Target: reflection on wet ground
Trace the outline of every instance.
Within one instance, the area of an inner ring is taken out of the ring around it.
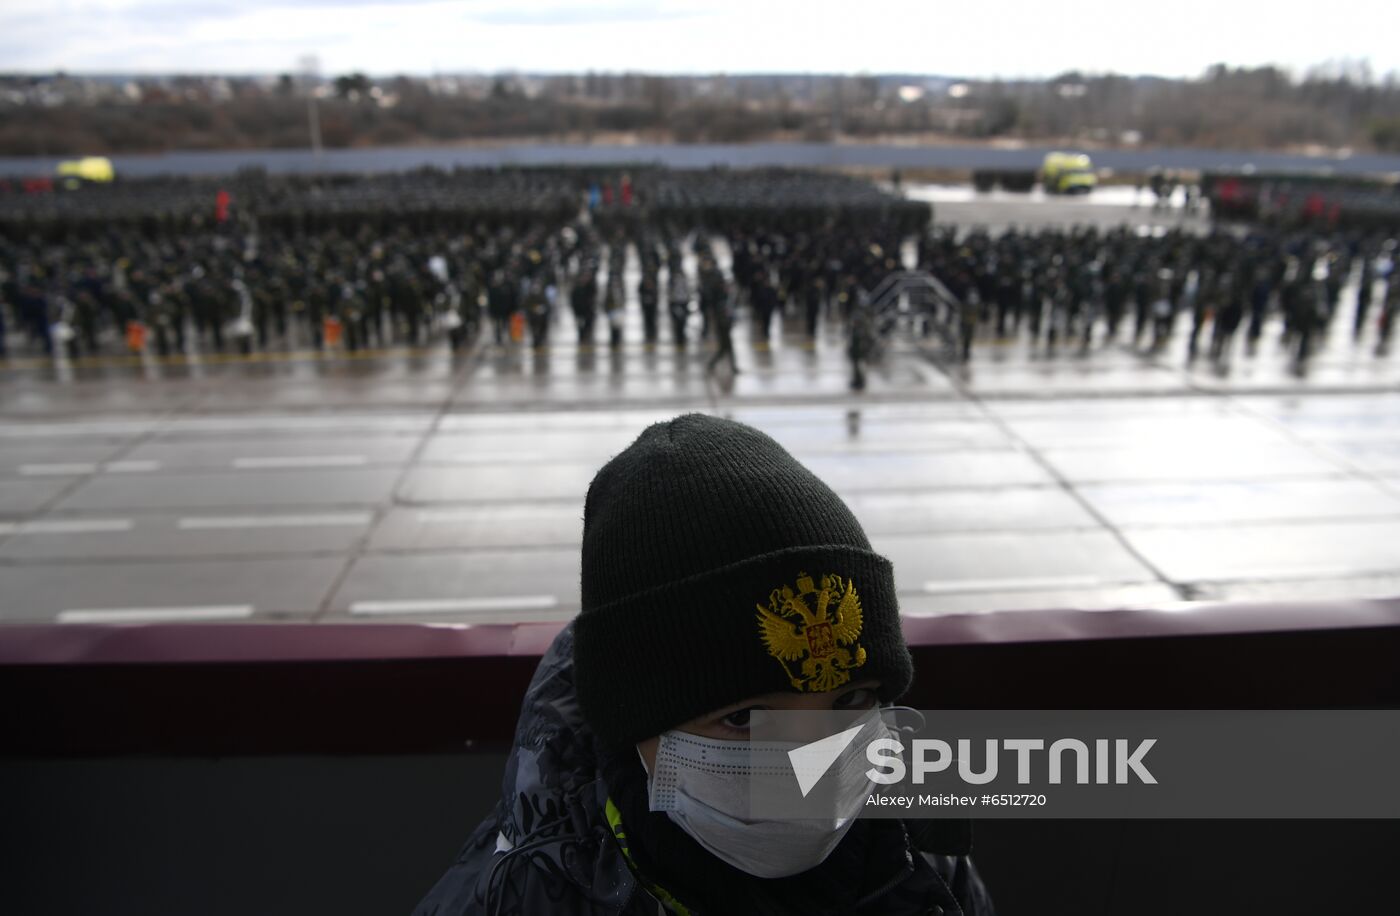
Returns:
[[[1174,348],[1146,357],[1124,343],[1097,341],[1090,355],[1046,354],[1021,340],[980,342],[968,367],[941,367],[909,344],[896,347],[859,396],[849,392],[844,340],[785,333],[765,349],[738,330],[739,376],[706,377],[703,348],[645,347],[634,308],[621,351],[576,346],[570,319],[562,317],[547,352],[485,344],[455,356],[443,346],[333,357],[301,350],[248,359],[206,357],[197,361],[105,360],[61,366],[21,356],[0,368],[0,621],[285,619],[483,621],[569,618],[576,610],[582,503],[592,473],[648,424],[690,409],[716,412],[760,426],[847,498],[877,549],[893,559],[905,614],[1165,604],[1186,600],[1355,597],[1400,592],[1400,360],[1376,357],[1368,340],[1334,332],[1302,377],[1269,342],[1253,357],[1238,352],[1226,371],[1186,362],[1181,328]],[[1336,328],[1348,328],[1349,289]]]

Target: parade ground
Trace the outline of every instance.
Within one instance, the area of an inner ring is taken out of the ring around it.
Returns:
[[[1354,341],[1350,321],[1356,290],[1348,286],[1331,333],[1301,375],[1279,348],[1276,318],[1253,357],[1239,348],[1227,367],[1185,358],[1188,317],[1180,317],[1170,347],[1154,356],[1136,350],[1125,332],[1080,356],[1073,345],[1051,355],[1021,339],[979,338],[967,365],[949,364],[917,340],[897,340],[862,392],[851,392],[845,342],[834,330],[811,345],[791,321],[769,346],[755,343],[742,320],[735,333],[739,374],[706,376],[707,349],[646,348],[633,303],[622,349],[579,348],[566,314],[546,351],[481,339],[455,355],[444,344],[348,354],[297,349],[244,356],[96,357],[68,364],[21,352],[0,363],[0,623],[240,620],[489,622],[568,619],[577,609],[583,501],[593,473],[649,424],[694,409],[755,424],[776,438],[848,500],[877,550],[893,560],[903,614],[922,615],[1038,608],[1191,607],[1195,602],[1356,597],[1400,594],[1400,355],[1375,356],[1372,326]],[[936,204],[939,222],[988,225],[1175,223],[1183,216],[1110,202],[944,200]]]

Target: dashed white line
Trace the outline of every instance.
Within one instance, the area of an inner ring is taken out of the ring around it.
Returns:
[[[77,476],[95,473],[101,471],[111,473],[137,473],[158,470],[161,466],[160,462],[151,460],[120,460],[101,464],[84,462],[54,463],[36,463],[19,465],[19,473],[24,476]]]
[[[933,581],[925,582],[923,592],[935,594],[949,594],[971,592],[985,592],[1006,590],[1017,591],[1036,589],[1064,589],[1082,587],[1095,587],[1108,584],[1107,580],[1095,576],[1080,575],[1070,576],[1027,578],[970,579]]]
[[[540,451],[504,451],[488,452],[461,452],[453,454],[450,460],[454,463],[479,464],[507,464],[527,462],[558,461],[560,457],[547,454]],[[576,456],[567,456],[566,460],[573,459],[586,460]]]
[[[0,523],[0,535],[64,534],[118,532],[130,531],[134,523],[129,519],[76,519],[72,520],[40,520],[15,523]]]
[[[351,602],[349,610],[352,615],[380,615],[448,613],[456,612],[471,613],[548,609],[558,606],[558,599],[551,595],[533,596],[509,596],[474,598],[418,599]]]
[[[59,612],[57,619],[59,623],[119,623],[246,619],[252,617],[254,610],[253,605],[213,605],[209,606],[165,607],[139,607],[68,609]]]
[[[474,521],[480,519],[484,513],[480,510],[462,509],[450,509],[448,510],[427,510],[419,511],[416,515],[417,521],[421,524],[448,524],[466,521]]]
[[[511,506],[507,512],[489,507],[462,508],[418,511],[415,515],[417,521],[421,524],[450,524],[466,522],[475,522],[503,515],[513,521],[518,520],[534,521],[559,519],[564,516],[575,519],[578,511],[571,505],[541,504],[537,505],[522,504]]]
[[[124,436],[137,435],[148,431],[153,428],[155,422],[114,422],[86,421],[81,423],[67,424],[0,424],[0,438],[17,438],[32,439],[53,437],[76,438],[107,436]]]
[[[1222,574],[1205,574],[1193,577],[1201,581],[1238,582],[1247,582],[1255,580],[1272,581],[1291,581],[1311,579],[1339,579],[1394,575],[1400,567],[1366,569],[1354,567],[1330,566],[1311,566],[1300,564],[1290,567],[1247,567],[1233,568]]]
[[[185,517],[178,520],[177,527],[181,530],[225,530],[271,528],[352,526],[368,524],[373,515],[368,512],[335,513],[312,515],[269,515],[213,517]]]
[[[391,418],[369,417],[362,415],[260,417],[248,419],[202,419],[192,418],[173,420],[163,430],[163,435],[190,433],[231,432],[331,430],[337,432],[349,429],[374,433],[416,432],[431,425],[434,416],[407,414]]]
[[[19,474],[26,476],[74,476],[94,473],[98,466],[94,463],[36,463],[34,464],[24,464],[19,467]]]
[[[103,471],[110,473],[141,473],[154,471],[160,469],[161,462],[153,460],[121,460],[109,462],[103,465]]]
[[[368,460],[365,455],[331,455],[327,456],[275,456],[235,458],[231,465],[237,469],[316,468],[361,466],[367,464]]]

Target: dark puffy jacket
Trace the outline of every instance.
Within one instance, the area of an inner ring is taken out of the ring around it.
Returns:
[[[455,861],[415,910],[416,916],[563,914],[567,916],[653,916],[670,913],[664,890],[646,886],[633,872],[624,849],[625,836],[608,817],[608,794],[593,752],[592,736],[583,721],[575,696],[572,666],[573,624],[561,632],[541,661],[526,694],[504,774],[502,797],[495,811],[473,831]],[[969,858],[913,851],[901,873],[862,908],[860,912],[941,916],[993,916],[992,904]],[[705,911],[691,906],[689,916],[707,916]]]

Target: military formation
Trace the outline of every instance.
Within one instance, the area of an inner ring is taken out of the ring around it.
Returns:
[[[776,317],[794,302],[802,303],[805,333],[816,336],[823,312],[833,321],[845,320],[856,289],[891,269],[901,241],[929,222],[929,210],[846,176],[783,171],[674,173],[643,169],[628,173],[521,169],[414,173],[396,176],[309,178],[243,174],[230,179],[164,179],[38,195],[0,192],[0,295],[12,337],[22,339],[21,350],[78,357],[142,348],[160,356],[304,346],[358,350],[395,345],[420,346],[439,336],[459,348],[483,334],[492,344],[548,346],[559,313],[571,311],[578,344],[622,346],[626,310],[640,309],[645,343],[668,341],[681,350],[712,341],[711,370],[738,371],[732,337],[740,310],[750,310],[760,344],[772,337]],[[717,244],[730,255],[723,270]],[[638,272],[629,284],[629,259]]]
[[[184,352],[190,344],[209,351],[268,349],[296,340],[311,347],[336,343],[353,350],[392,343],[421,344],[438,329],[460,344],[488,281],[496,270],[531,271],[521,252],[543,247],[573,213],[572,189],[553,175],[428,172],[368,179],[305,179],[242,175],[229,179],[160,179],[42,195],[0,194],[0,295],[33,348],[87,356],[134,343],[163,356]]]
[[[1070,348],[1083,355],[1110,344],[1129,344],[1148,354],[1161,354],[1176,334],[1185,335],[1187,361],[1206,360],[1226,366],[1238,349],[1251,356],[1258,350],[1271,317],[1282,318],[1279,342],[1291,352],[1296,367],[1303,368],[1341,310],[1344,289],[1355,289],[1349,334],[1360,341],[1374,322],[1375,353],[1386,354],[1400,305],[1400,277],[1395,276],[1396,239],[1384,233],[1338,233],[1216,230],[1203,236],[1176,229],[1159,235],[1140,233],[1123,226],[1106,232],[1092,227],[1019,231],[1013,227],[995,237],[981,230],[960,234],[946,227],[925,235],[918,246],[918,265],[945,283],[958,301],[959,354],[965,360],[976,337],[1003,340],[1020,337],[1049,353]]]
[[[1188,358],[1229,362],[1238,336],[1253,353],[1272,314],[1283,316],[1283,339],[1301,366],[1333,323],[1344,287],[1355,284],[1353,331],[1359,338],[1372,321],[1378,353],[1388,348],[1400,287],[1391,277],[1396,241],[1384,235],[1217,231],[1207,235],[1079,228],[990,233],[931,225],[931,209],[859,179],[832,173],[781,170],[676,172],[643,167],[629,170],[529,169],[436,171],[380,176],[266,176],[135,181],[37,194],[0,186],[0,350],[80,357],[132,350],[173,357],[188,352],[249,352],[310,347],[361,350],[444,341],[457,350],[479,340],[499,346],[548,347],[566,310],[579,345],[621,347],[629,311],[639,310],[644,344],[709,349],[708,371],[740,372],[732,337],[742,315],[757,348],[782,332],[814,341],[825,328],[845,341],[853,388],[864,388],[868,364],[893,322],[873,312],[867,294],[893,272],[915,266],[940,280],[952,299],[912,302],[924,323],[956,338],[956,357],[967,360],[977,340],[1023,338],[1048,352],[1071,347],[1086,354],[1113,342],[1159,354],[1178,333],[1187,335]]]

